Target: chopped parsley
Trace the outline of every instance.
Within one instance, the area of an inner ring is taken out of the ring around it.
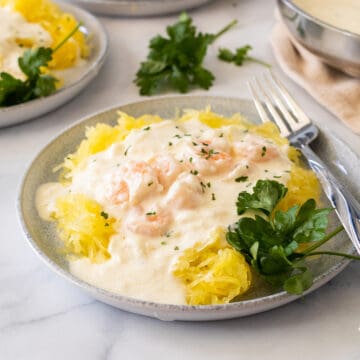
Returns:
[[[248,176],[241,176],[239,177],[238,177],[234,180],[237,182],[244,182],[248,180]]]
[[[198,170],[194,169],[196,170],[191,170],[190,173],[194,175],[198,175],[199,174]]]
[[[100,214],[104,219],[108,219],[109,217],[108,213],[107,213],[103,211],[102,210]]]
[[[267,149],[266,146],[263,146],[262,149],[261,155],[263,158],[266,154]]]
[[[144,215],[148,216],[151,216],[156,215],[156,212],[154,211],[150,212],[148,212]]]

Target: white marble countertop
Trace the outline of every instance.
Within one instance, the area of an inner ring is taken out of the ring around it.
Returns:
[[[0,274],[0,360],[24,359],[28,360],[87,359],[211,359],[334,359],[360,360],[360,263],[352,263],[338,276],[320,289],[300,300],[269,312],[235,320],[205,323],[164,322],[123,312],[94,300],[49,270],[34,254],[26,243],[18,222],[15,208],[18,186],[26,165],[51,137],[76,120],[107,107],[141,99],[132,81],[140,61],[146,56],[149,38],[164,30],[166,24],[174,22],[175,16],[157,18],[135,19],[101,18],[110,36],[110,53],[103,69],[95,81],[78,97],[58,110],[31,122],[0,130],[0,182],[1,196],[0,207],[1,229]],[[218,40],[208,53],[206,64],[218,77],[210,92],[193,91],[199,93],[249,97],[244,81],[264,70],[260,65],[250,64],[239,68],[217,61],[215,54],[218,46],[236,47],[249,43],[254,47],[253,55],[272,63],[277,68],[267,39],[273,24],[274,0],[219,0],[191,12],[197,26],[204,31],[213,32],[236,17],[240,21],[238,26]],[[360,138],[353,134],[294,83],[282,76],[283,80],[307,112],[319,125],[328,127],[360,154]]]

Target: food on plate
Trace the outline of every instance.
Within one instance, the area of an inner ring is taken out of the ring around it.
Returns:
[[[86,129],[86,137],[56,170],[61,170],[59,181],[40,185],[36,195],[37,210],[42,218],[54,222],[68,256],[70,271],[76,276],[98,287],[126,296],[163,303],[198,305],[227,303],[238,299],[253,287],[254,260],[250,256],[256,257],[256,248],[242,248],[242,233],[235,228],[243,218],[263,216],[263,223],[272,221],[269,215],[275,210],[284,210],[277,224],[285,224],[284,217],[296,216],[297,209],[286,212],[292,207],[301,205],[312,199],[307,206],[312,212],[315,201],[319,202],[320,190],[315,174],[301,165],[297,150],[289,146],[287,139],[281,137],[276,127],[271,122],[255,126],[238,114],[226,118],[207,109],[203,111],[189,110],[175,120],[166,120],[154,115],[145,115],[135,118],[120,111],[117,125],[99,123]],[[292,240],[290,247],[293,252],[296,247]],[[322,225],[318,238],[325,232]],[[257,249],[263,250],[261,243]],[[263,266],[258,273],[264,272]]]
[[[0,106],[10,106],[52,93],[62,84],[61,79],[66,73],[66,69],[70,69],[82,65],[89,54],[89,48],[83,33],[78,31],[79,25],[73,15],[62,12],[59,6],[47,0],[0,0]],[[59,76],[59,80],[55,77]]]
[[[293,0],[294,4],[306,12],[326,23],[335,27],[355,33],[360,35],[360,2],[357,0],[344,0],[340,1],[336,0]]]

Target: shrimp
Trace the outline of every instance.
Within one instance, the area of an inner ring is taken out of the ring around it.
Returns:
[[[247,159],[251,163],[261,163],[276,159],[280,157],[280,153],[276,146],[270,143],[265,141],[261,138],[255,135],[249,134],[244,137],[243,142],[238,142],[234,143],[234,151],[236,155],[243,159]]]
[[[213,146],[212,141],[206,140],[199,142],[196,150],[191,157],[191,168],[194,169],[200,173],[200,175],[210,175],[217,174],[221,173],[230,169],[233,163],[233,159],[229,152],[224,151],[218,148]]]
[[[112,193],[110,198],[111,202],[115,204],[116,205],[122,204],[129,201],[129,188],[127,183],[123,180],[121,180],[116,187]]]
[[[140,205],[131,209],[125,221],[125,225],[127,229],[136,234],[153,237],[158,236],[164,235],[168,230],[170,226],[172,221],[172,217],[171,213],[161,208],[147,212],[146,213]]]
[[[184,169],[184,168],[173,156],[169,155],[160,155],[153,158],[150,162],[151,166],[155,169],[158,178],[158,182],[165,188],[169,187],[174,181],[177,177]]]
[[[203,189],[201,186],[198,178],[192,174],[186,174],[184,173],[179,176],[178,180],[173,183],[169,189],[165,201],[173,207],[179,209],[191,209],[196,207],[200,202],[202,198],[203,193]]]
[[[151,193],[155,191],[161,191],[163,187],[159,184],[156,171],[151,166],[145,162],[141,161],[139,162],[131,161],[124,164],[120,167],[117,172],[112,178],[108,197],[111,202],[116,205],[128,203],[135,205],[142,201]]]

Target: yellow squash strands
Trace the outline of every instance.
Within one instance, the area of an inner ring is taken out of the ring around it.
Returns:
[[[182,281],[186,289],[186,300],[189,305],[221,304],[230,302],[232,299],[244,293],[249,289],[251,282],[251,275],[250,268],[245,259],[241,254],[227,245],[224,239],[224,231],[218,228],[211,236],[210,241],[205,245],[198,243],[195,247],[187,249],[180,257],[174,268],[173,274]]]
[[[53,40],[52,47],[56,47],[77,25],[78,21],[73,15],[62,12],[57,5],[48,0],[0,0],[0,6],[8,6],[20,13],[25,17],[27,21],[40,24],[45,30],[49,32]],[[54,54],[49,67],[55,69],[64,69],[75,65],[79,58],[86,58],[89,54],[89,49],[84,36],[79,30]]]
[[[110,238],[115,232],[113,228],[114,219],[108,218],[107,214],[102,212],[102,207],[96,201],[92,200],[81,194],[68,194],[58,198],[56,202],[56,211],[54,215],[61,240],[64,242],[66,252],[71,255],[88,257],[91,262],[98,263],[103,262],[111,257],[107,250]]]

